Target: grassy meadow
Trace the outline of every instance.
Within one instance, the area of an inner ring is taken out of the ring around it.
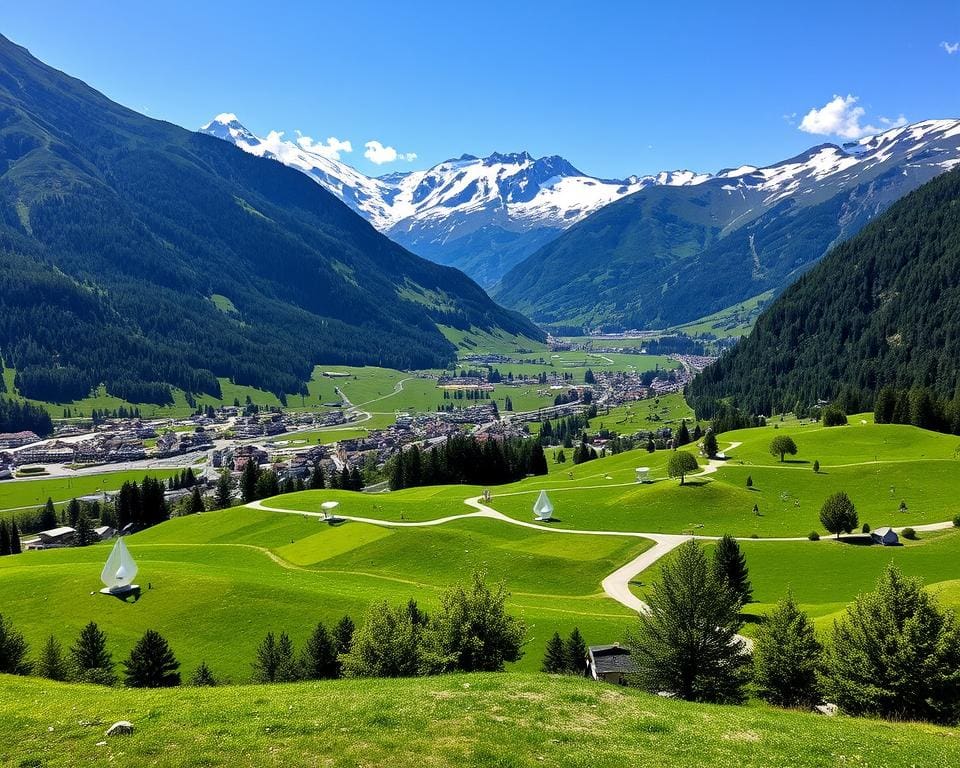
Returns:
[[[853,766],[864,768],[950,768],[960,763],[960,741],[955,730],[919,724],[883,722],[782,711],[762,706],[740,707],[690,704],[577,678],[536,674],[496,673],[399,680],[354,680],[262,686],[163,690],[115,690],[21,678],[0,677],[0,764],[18,766],[71,767],[88,764],[175,766],[386,766],[421,768],[461,765],[477,768],[526,768],[546,765],[567,768],[617,768],[628,765],[666,765],[678,768],[743,768]],[[136,729],[131,736],[104,738],[105,729],[119,719],[129,719]]]
[[[83,625],[93,619],[107,632],[115,659],[123,658],[143,631],[152,627],[166,636],[188,671],[205,659],[215,672],[237,682],[247,682],[256,645],[268,631],[287,631],[299,645],[320,619],[332,623],[347,613],[359,621],[369,602],[382,598],[399,603],[413,597],[430,611],[444,587],[469,579],[474,569],[485,568],[491,581],[503,581],[510,592],[510,611],[524,617],[528,627],[528,647],[517,669],[538,670],[546,640],[556,630],[567,634],[576,625],[593,642],[617,641],[631,621],[630,612],[600,593],[600,582],[610,571],[641,553],[651,542],[633,537],[602,537],[588,542],[510,526],[490,520],[467,520],[430,528],[393,529],[351,522],[333,527],[313,517],[240,508],[175,519],[125,539],[140,568],[137,580],[144,589],[139,602],[128,603],[98,594],[100,571],[111,543],[80,549],[49,550],[0,559],[0,606],[37,650],[51,632],[68,645]]]
[[[129,481],[141,482],[145,475],[163,479],[179,474],[180,470],[155,470],[154,469],[77,475],[72,477],[41,477],[34,479],[11,482],[0,482],[0,513],[43,506],[48,498],[52,498],[57,506],[68,502],[73,498],[109,491],[119,490],[123,483]]]

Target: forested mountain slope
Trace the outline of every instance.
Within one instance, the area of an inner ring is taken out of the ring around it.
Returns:
[[[275,161],[254,157],[221,141],[142,116],[115,103],[83,83],[43,64],[23,49],[0,36],[0,352],[6,365],[17,368],[20,394],[42,400],[65,401],[82,396],[101,382],[109,392],[133,401],[165,402],[171,384],[191,392],[218,393],[218,376],[281,393],[299,392],[316,363],[380,364],[393,367],[437,366],[453,358],[454,348],[436,328],[436,322],[461,328],[474,326],[540,337],[540,332],[520,315],[501,309],[474,283],[457,271],[420,259],[388,240],[313,181]]]
[[[744,410],[756,414],[808,407],[820,400],[842,399],[851,411],[871,407],[882,388],[891,412],[878,414],[886,421],[909,421],[952,431],[960,431],[960,270],[960,172],[959,168],[932,181],[898,202],[853,238],[837,247],[762,313],[749,337],[698,376],[690,385],[689,396],[701,414],[710,415],[717,399],[727,397]]]
[[[798,156],[764,168],[750,166],[724,171],[696,186],[648,188],[612,203],[583,220],[508,272],[495,296],[501,302],[545,324],[603,326],[610,329],[666,327],[696,319],[769,290],[781,290],[821,258],[835,244],[845,240],[906,193],[960,163],[960,120],[930,120],[899,128],[840,147],[829,144],[814,147]]]

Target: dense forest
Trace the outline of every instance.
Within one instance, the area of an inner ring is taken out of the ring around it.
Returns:
[[[53,402],[71,402],[105,383],[107,392],[136,402],[168,403],[174,386],[195,393],[220,394],[219,376],[281,394],[303,392],[315,364],[378,364],[395,368],[444,367],[456,352],[435,324],[543,336],[525,319],[494,304],[478,286],[457,271],[419,259],[385,238],[313,181],[273,160],[256,158],[224,142],[145,117],[112,102],[84,84],[37,61],[26,51],[0,36],[0,356],[17,371],[16,385],[23,396]]]
[[[877,408],[878,420],[900,422],[960,433],[960,168],[935,179],[898,202],[854,238],[834,249],[821,263],[788,289],[761,315],[751,335],[696,378],[688,388],[688,397],[701,418],[713,417],[721,400],[726,398],[745,412],[756,414],[789,411],[806,412],[821,402],[834,401],[849,413]]]
[[[41,436],[46,436],[53,432],[52,420],[46,410],[37,406],[0,396],[0,433],[25,431],[24,430],[32,431]]]
[[[455,435],[439,446],[423,451],[416,445],[400,452],[390,459],[386,468],[391,490],[420,486],[453,484],[492,485],[514,482],[530,475],[546,475],[548,471],[545,454],[539,441],[521,438],[510,438],[503,440],[492,438],[481,442],[471,435]]]

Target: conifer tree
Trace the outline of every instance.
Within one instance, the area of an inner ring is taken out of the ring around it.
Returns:
[[[587,650],[585,642],[580,632],[578,627],[575,627],[565,642],[565,652],[567,659],[567,666],[570,671],[576,674],[583,674],[586,668],[586,664]]]
[[[260,474],[260,469],[255,459],[251,458],[244,466],[240,480],[241,498],[245,504],[256,500],[257,496],[257,484]]]
[[[225,468],[221,470],[218,480],[214,500],[214,505],[216,509],[225,509],[230,507],[232,503],[232,495],[233,481],[229,469]]]
[[[114,665],[111,654],[106,648],[106,636],[99,628],[96,623],[91,621],[83,628],[70,652],[74,669],[80,681],[108,685],[113,685],[116,679],[113,669]]]
[[[201,661],[200,665],[196,668],[191,678],[190,685],[200,687],[212,687],[217,685],[217,681],[209,667],[205,661]]]
[[[76,498],[72,498],[67,506],[66,513],[66,524],[72,527],[76,528],[81,512],[81,507],[79,502]]]
[[[52,634],[47,640],[41,653],[36,672],[42,677],[57,681],[63,681],[67,679],[69,670],[67,659],[60,643]]]
[[[818,678],[817,674],[822,658],[823,649],[816,637],[813,625],[808,618],[795,604],[792,594],[788,593],[766,617],[758,629],[753,651],[755,672],[754,680],[760,696],[774,705],[786,707],[808,706],[817,703],[820,697]]]
[[[828,532],[835,534],[838,539],[841,532],[849,533],[858,526],[858,516],[853,503],[845,492],[839,491],[830,496],[824,501],[820,513],[820,521]]]
[[[75,544],[79,547],[84,547],[94,543],[96,536],[94,532],[92,523],[85,513],[81,512],[76,524],[76,529]]]
[[[27,660],[28,646],[22,633],[15,629],[11,621],[0,614],[0,673],[24,675],[29,674],[33,665]]]
[[[19,554],[22,552],[22,548],[19,529],[15,520],[12,520],[10,526],[10,544],[11,554]]]
[[[847,713],[905,720],[922,720],[954,725],[960,718],[960,625],[953,611],[941,608],[919,579],[907,578],[891,563],[880,577],[873,592],[860,595],[847,609],[845,616],[835,623],[826,659],[825,695]]]
[[[675,446],[680,447],[689,443],[690,441],[690,434],[685,420],[682,420],[677,432]]]
[[[350,489],[354,491],[362,491],[364,487],[364,482],[358,467],[354,466],[350,472]]]
[[[130,687],[147,688],[173,687],[180,684],[179,664],[167,642],[160,634],[153,630],[147,630],[140,640],[136,643],[129,656],[123,663],[125,670],[124,676],[126,685]]]
[[[310,488],[314,490],[324,489],[326,485],[324,472],[321,464],[319,462],[314,465],[310,480]]]
[[[305,645],[302,652],[300,665],[303,677],[308,680],[331,679],[339,677],[340,671],[337,654],[336,640],[324,624],[319,622]]]
[[[730,534],[725,534],[718,543],[713,554],[713,561],[714,575],[728,586],[740,600],[742,606],[752,600],[752,588],[749,578],[749,573],[745,557],[737,541]]]
[[[58,527],[58,521],[56,511],[52,500],[49,496],[40,514],[39,525],[42,530],[47,530]]]
[[[559,674],[563,674],[569,671],[566,647],[558,632],[554,632],[553,636],[547,642],[544,658],[541,669],[544,673]]]
[[[0,556],[4,556],[12,554],[12,547],[10,533],[6,520],[0,518]]]
[[[750,659],[736,634],[742,624],[739,616],[740,602],[724,582],[716,579],[700,545],[691,539],[677,548],[675,557],[662,567],[660,578],[647,599],[650,611],[639,616],[635,631],[627,635],[636,671],[629,676],[632,683],[651,691],[669,691],[686,700],[713,702],[741,702]]]
[[[204,500],[198,485],[194,485],[191,495],[190,508],[191,515],[205,511],[205,505]]]

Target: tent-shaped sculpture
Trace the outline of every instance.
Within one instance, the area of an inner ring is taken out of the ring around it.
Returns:
[[[549,521],[552,517],[554,508],[546,492],[542,489],[533,507],[536,521]]]
[[[112,551],[101,573],[101,580],[105,586],[100,592],[107,594],[116,595],[138,591],[139,587],[132,583],[137,573],[137,566],[125,545],[122,538],[118,538]]]

